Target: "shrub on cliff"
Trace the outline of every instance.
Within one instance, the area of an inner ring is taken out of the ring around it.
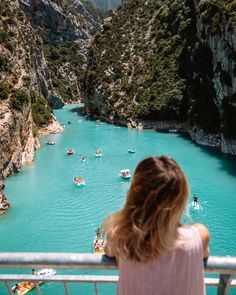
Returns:
[[[49,124],[52,119],[52,116],[51,109],[47,102],[42,96],[37,93],[33,91],[31,93],[31,98],[32,112],[33,120],[36,126],[40,127],[46,124]]]
[[[11,92],[9,85],[5,84],[7,83],[0,82],[0,100],[4,100],[8,99],[9,96]]]
[[[12,68],[12,65],[8,57],[7,56],[0,53],[0,71],[5,72],[6,72],[10,73]]]
[[[13,90],[10,97],[10,105],[11,109],[19,111],[23,111],[24,107],[29,104],[30,100],[29,93],[23,90],[20,90],[16,89],[18,90]]]

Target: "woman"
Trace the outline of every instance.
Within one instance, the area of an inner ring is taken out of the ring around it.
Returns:
[[[136,168],[124,208],[120,211],[113,214],[104,221],[103,228],[107,240],[105,250],[106,256],[116,257],[120,273],[118,287],[118,295],[131,295],[135,294],[142,295],[201,295],[205,294],[203,275],[203,259],[209,256],[208,244],[210,237],[208,229],[203,224],[195,224],[187,226],[181,224],[181,216],[188,202],[189,188],[184,173],[174,160],[165,156],[160,157],[150,157],[140,162]]]

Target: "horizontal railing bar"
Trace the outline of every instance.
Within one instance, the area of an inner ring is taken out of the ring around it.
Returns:
[[[219,278],[204,278],[204,281],[205,285],[210,286],[218,286],[219,284]]]
[[[236,274],[236,257],[226,256],[221,257],[219,256],[210,256],[207,261],[205,268],[205,272],[210,273],[233,274]]]
[[[219,278],[204,278],[205,285],[208,286],[218,286],[219,284]],[[236,288],[236,280],[232,280],[230,286],[230,288]]]
[[[24,268],[47,267],[53,268],[76,269],[117,269],[117,265],[115,259],[108,258],[104,255],[101,255],[89,253],[38,253],[16,252],[0,252],[0,268]],[[224,256],[226,257],[210,256],[205,267],[205,272],[210,273],[232,274],[236,274],[236,257]]]
[[[107,283],[116,284],[118,281],[119,276],[111,275],[98,275],[100,276],[94,275],[60,275],[52,276],[44,277],[46,276],[24,275],[15,275],[8,274],[4,275],[0,275],[0,281],[7,282],[31,281],[34,282],[38,281],[45,282],[52,282],[56,283],[60,282],[67,283]],[[208,286],[218,286],[219,284],[219,278],[204,278],[205,285]],[[233,279],[230,286],[232,288],[236,288],[236,279]]]
[[[231,287],[232,288],[236,288],[236,279],[233,279],[231,282],[230,288]]]
[[[35,268],[35,266],[40,267],[60,268],[69,269],[117,269],[117,265],[115,260],[107,257],[108,256],[89,253],[42,253],[20,252],[0,252],[0,268]]]
[[[105,276],[103,275],[99,276],[93,275],[60,275],[52,276],[44,277],[46,276],[25,275],[0,275],[0,281],[9,281],[13,282],[22,281],[29,281],[36,282],[34,281],[51,282],[62,282],[73,283],[77,282],[82,283],[112,283],[116,284],[118,281],[118,276],[110,275]],[[219,284],[219,278],[204,278],[205,284],[208,286],[218,286]],[[236,280],[233,280],[231,284],[231,288],[236,288]]]
[[[118,276],[114,275],[65,275],[45,276],[21,274],[17,275],[7,274],[0,274],[0,281],[4,281],[17,282],[22,281],[39,282],[65,282],[72,283],[76,282],[85,283],[117,283],[118,281]]]

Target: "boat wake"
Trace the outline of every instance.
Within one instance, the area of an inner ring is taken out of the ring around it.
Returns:
[[[203,208],[199,203],[195,204],[194,201],[192,201],[189,206],[191,209],[198,211],[203,212]]]

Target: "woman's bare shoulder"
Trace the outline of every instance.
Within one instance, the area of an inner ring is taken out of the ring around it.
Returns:
[[[192,226],[197,229],[198,232],[202,241],[203,246],[204,258],[206,258],[208,257],[210,252],[209,251],[209,247],[208,247],[210,240],[210,233],[208,229],[205,225],[198,223],[194,224]]]

